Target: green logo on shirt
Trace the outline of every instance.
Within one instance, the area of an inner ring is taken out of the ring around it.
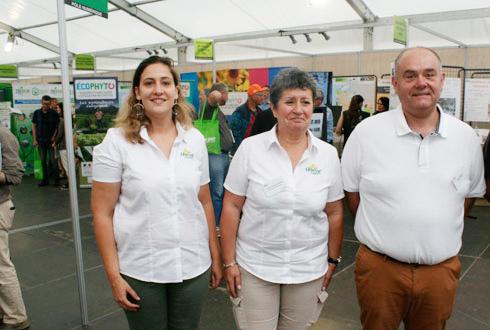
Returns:
[[[194,155],[192,152],[187,149],[184,149],[181,153],[180,155],[184,158],[189,159],[193,159]]]
[[[307,167],[306,168],[306,172],[311,174],[314,175],[320,175],[321,171],[321,169],[318,169],[318,168],[316,164],[311,164]]]

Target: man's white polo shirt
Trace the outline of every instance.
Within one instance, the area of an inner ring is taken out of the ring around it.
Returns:
[[[237,195],[246,196],[238,232],[236,247],[236,257],[239,264],[245,269],[261,279],[275,283],[304,283],[321,277],[326,273],[327,267],[328,220],[324,210],[326,203],[340,200],[344,195],[341,179],[340,164],[336,150],[328,144],[316,138],[308,130],[308,147],[293,172],[287,152],[278,143],[275,126],[270,131],[245,139],[236,152],[230,166],[224,186],[227,190]]]
[[[198,193],[201,186],[209,182],[208,157],[204,139],[200,132],[193,128],[186,131],[181,125],[177,124],[178,135],[172,147],[169,160],[151,139],[145,127],[141,129],[140,133],[145,142],[141,144],[127,142],[120,128],[109,129],[103,142],[94,148],[93,167],[93,180],[101,182],[121,182],[121,193],[114,212],[113,223],[121,273],[140,280],[149,282],[166,283],[180,282],[200,275],[210,267],[211,262],[208,237],[208,227],[203,208],[198,199]]]
[[[400,108],[380,114],[360,123],[351,135],[342,155],[342,171],[345,190],[351,192],[360,192],[360,202],[355,221],[355,233],[360,241],[374,251],[385,254],[402,262],[425,264],[436,264],[456,255],[460,249],[464,216],[464,198],[482,196],[484,192],[482,151],[476,135],[472,128],[463,122],[439,110],[440,120],[438,131],[422,139],[420,135],[411,131]]]

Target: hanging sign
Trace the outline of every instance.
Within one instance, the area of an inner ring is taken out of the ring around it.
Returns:
[[[195,59],[208,60],[213,60],[214,56],[214,51],[213,42],[212,40],[204,39],[195,39],[194,42],[195,55]]]
[[[407,35],[408,25],[407,20],[401,17],[394,16],[393,33],[394,31],[393,40],[396,44],[397,43],[401,44],[405,46],[407,45]]]
[[[105,18],[108,18],[108,0],[65,0],[64,3],[74,7]]]
[[[0,77],[5,78],[17,78],[17,67],[14,65],[0,65]]]
[[[75,69],[78,70],[88,70],[92,71],[95,70],[95,60],[94,56],[87,54],[76,54],[75,57]]]

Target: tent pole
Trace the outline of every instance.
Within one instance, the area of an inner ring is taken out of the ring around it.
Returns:
[[[79,217],[78,201],[77,196],[77,187],[75,167],[73,138],[71,104],[70,95],[68,55],[67,54],[67,41],[65,21],[64,0],[58,0],[57,3],[59,36],[62,77],[63,94],[64,110],[63,108],[64,120],[65,138],[67,151],[69,188],[71,209],[73,230],[74,243],[76,258],[76,270],[78,282],[78,286],[82,323],[85,327],[89,324],[83,261]]]

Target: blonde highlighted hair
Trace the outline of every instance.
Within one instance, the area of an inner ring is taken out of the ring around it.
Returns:
[[[172,75],[176,87],[178,91],[178,96],[177,103],[172,107],[173,115],[173,120],[178,122],[186,129],[192,127],[192,122],[195,112],[193,106],[186,102],[179,84],[179,78],[177,73],[173,67],[173,63],[170,58],[157,56],[150,56],[141,62],[135,71],[132,83],[131,92],[116,116],[115,122],[115,126],[122,128],[125,136],[128,141],[134,143],[143,143],[144,141],[139,133],[142,126],[146,126],[150,124],[150,119],[144,113],[142,105],[136,98],[135,90],[140,84],[142,73],[149,65],[159,63],[168,67]],[[135,105],[139,103],[141,106]]]

